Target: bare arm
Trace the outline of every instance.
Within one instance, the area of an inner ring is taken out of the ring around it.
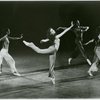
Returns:
[[[58,27],[57,30],[61,29],[65,30],[67,27]]]
[[[14,40],[18,40],[23,38],[23,34],[22,33],[20,37],[9,37],[8,35],[8,38]]]
[[[95,41],[94,40],[93,38],[92,40],[91,40],[84,44],[85,45],[87,45]]]
[[[60,38],[61,37],[68,31],[73,27],[73,22],[71,22],[71,26],[68,28],[67,28],[61,33],[56,36],[56,38]]]
[[[42,39],[40,42],[40,43],[47,42],[50,40],[48,39]]]
[[[87,31],[89,28],[88,26],[80,26],[83,32]]]

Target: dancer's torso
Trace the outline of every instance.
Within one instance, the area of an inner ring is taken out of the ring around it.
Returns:
[[[60,39],[58,38],[56,38],[54,42],[55,49],[58,51],[60,44]]]
[[[81,29],[82,28],[75,28],[74,30],[76,37],[75,41],[76,40],[77,40],[82,42],[83,40],[83,33]]]
[[[7,37],[3,40],[3,44],[1,45],[3,45],[3,49],[4,49],[8,50],[9,48],[9,41]]]

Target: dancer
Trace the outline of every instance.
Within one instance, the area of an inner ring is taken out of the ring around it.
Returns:
[[[49,41],[51,44],[52,45],[48,47],[50,48],[42,49],[41,49],[35,45],[35,44],[31,42],[31,43],[24,41],[23,42],[25,45],[31,48],[36,52],[42,54],[49,54],[49,59],[50,65],[49,72],[49,76],[53,84],[55,84],[55,77],[54,70],[56,58],[56,54],[59,48],[60,44],[60,38],[68,31],[73,27],[73,22],[71,22],[71,26],[63,31],[63,32],[57,35],[54,29],[51,28],[48,30],[47,39],[40,40],[42,41],[40,42],[45,42]]]
[[[3,59],[5,59],[7,63],[10,67],[13,74],[13,75],[20,76],[21,76],[18,72],[15,66],[15,62],[11,55],[8,53],[9,47],[9,42],[10,44],[9,39],[15,40],[22,39],[23,36],[21,34],[21,37],[12,37],[8,36],[10,35],[10,29],[8,28],[6,29],[4,29],[2,30],[0,36],[1,34],[2,38],[0,38],[0,40],[3,44],[2,48],[0,52],[0,70],[1,68],[0,73],[2,73],[2,65]]]
[[[79,54],[80,51],[82,55],[88,63],[90,66],[91,64],[91,62],[86,55],[85,52],[82,42],[83,42],[83,33],[87,31],[89,28],[88,26],[80,26],[80,24],[79,20],[77,20],[73,23],[75,24],[73,28],[72,27],[72,31],[74,31],[76,37],[75,40],[76,47],[70,58],[68,60],[68,64],[71,64],[72,59],[76,58]],[[59,27],[59,29],[66,29],[66,27]]]
[[[97,67],[99,63],[100,59],[100,26],[98,26],[96,30],[96,34],[94,35],[98,35],[93,38],[95,39],[92,39],[88,42],[83,45],[87,45],[93,42],[95,42],[94,52],[95,54],[94,55],[93,62],[91,66],[88,71],[88,74],[92,77],[93,77],[93,73],[91,72],[97,72],[98,71],[98,67]]]

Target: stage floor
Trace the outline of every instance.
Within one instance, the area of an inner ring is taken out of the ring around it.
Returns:
[[[82,57],[83,56],[80,56],[74,60],[73,61],[71,65],[68,65],[67,60],[69,53],[58,53],[57,56],[55,71],[56,79],[56,83],[54,86],[48,77],[48,72],[49,64],[48,55],[40,55],[35,53],[24,51],[24,53],[12,54],[12,55],[16,62],[16,67],[21,75],[23,76],[19,77],[15,76],[12,75],[9,67],[4,60],[3,65],[3,72],[0,76],[0,99],[5,98],[3,99],[8,99],[12,98],[15,99],[19,98],[20,99],[24,99],[29,98],[27,99],[42,98],[99,98],[100,96],[100,73],[99,71],[93,79],[90,79],[87,74],[87,73],[89,66]]]

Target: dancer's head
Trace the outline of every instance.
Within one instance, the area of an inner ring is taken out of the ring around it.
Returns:
[[[79,20],[75,20],[74,23],[74,27],[79,27],[80,25],[80,21]]]
[[[9,36],[10,32],[10,29],[8,27],[6,32]]]
[[[10,29],[8,28],[4,28],[2,31],[3,34],[5,34],[9,35],[10,33]]]
[[[56,35],[56,31],[52,28],[49,28],[47,32],[47,38],[49,38],[52,42],[54,40]]]
[[[3,28],[0,32],[0,37],[2,37],[6,36],[10,34],[10,29],[8,28]]]

